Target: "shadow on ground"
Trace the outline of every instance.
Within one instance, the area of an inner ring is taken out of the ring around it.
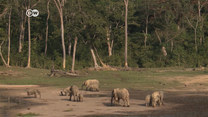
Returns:
[[[84,117],[208,117],[208,97],[207,92],[165,92],[165,99],[164,97],[165,103],[175,104],[180,105],[169,109],[158,107],[156,108],[160,108],[157,110],[146,111],[140,112],[128,112],[122,111],[123,115],[112,114],[104,115],[89,115]],[[130,94],[131,95],[131,99],[135,99],[144,100],[145,96],[152,93],[152,91],[142,91],[136,90],[138,91],[131,91]],[[105,106],[110,106],[110,103],[106,103]],[[145,104],[141,104],[140,106],[145,106]],[[166,106],[168,106],[164,104],[164,108]],[[151,107],[146,107],[149,108],[153,108]]]

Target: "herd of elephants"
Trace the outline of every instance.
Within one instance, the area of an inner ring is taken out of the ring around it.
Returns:
[[[123,105],[124,107],[128,107],[130,106],[129,97],[129,91],[125,88],[116,88],[112,90],[111,99],[111,105],[120,105],[120,99],[124,100],[123,101]],[[79,86],[73,85],[71,86],[70,86],[61,90],[59,95],[62,96],[69,96],[69,100],[71,101],[73,95],[74,101],[82,102],[84,97],[82,93],[80,91],[78,87]],[[164,101],[163,103],[164,94],[163,91],[156,91],[151,94],[147,95],[145,98],[145,102],[146,106],[150,106],[154,107],[163,105]],[[84,86],[85,88],[86,86],[86,91],[99,91],[99,86],[100,84],[98,80],[94,79],[88,79],[90,80],[86,80],[82,85],[82,90]],[[28,97],[29,96],[33,95],[31,96],[38,97],[38,95],[41,99],[41,92],[37,89],[26,89]]]

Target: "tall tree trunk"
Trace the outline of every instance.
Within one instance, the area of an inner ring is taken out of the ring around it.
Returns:
[[[113,43],[113,39],[110,44],[110,32],[111,32],[109,27],[109,29],[107,28],[106,34],[107,38],[108,52],[109,56],[112,56],[112,51]]]
[[[10,37],[11,29],[10,31],[11,21],[11,16],[12,8],[10,8],[9,15],[9,19],[8,32],[8,53],[7,66],[10,66]]]
[[[180,25],[178,23],[177,28],[179,31],[180,29]]]
[[[187,17],[187,20],[189,24],[194,30],[194,34],[195,46],[195,51],[197,52],[198,49],[197,44],[197,31],[200,20],[199,17],[198,17],[196,21],[195,27],[192,23],[191,23],[189,19]]]
[[[95,69],[100,67],[97,63],[96,57],[94,53],[94,50],[92,48],[90,49],[94,63],[94,65]]]
[[[148,36],[147,38],[148,34],[148,16],[146,16],[146,20],[145,31],[145,37],[144,41],[145,47],[146,49],[146,44],[147,40]]]
[[[202,45],[203,40],[203,36],[200,36],[200,45]]]
[[[30,17],[28,17],[28,59],[27,68],[30,68],[31,66],[31,36],[30,23]],[[28,5],[27,9],[28,9],[32,8],[37,5],[37,3],[41,0],[37,0],[39,1],[33,5],[32,6],[31,8],[30,5],[30,0],[28,0]]]
[[[201,7],[202,9],[201,4],[200,0],[198,0],[198,16],[200,21],[201,17]]]
[[[171,52],[173,52],[174,41],[172,39],[171,42]]]
[[[6,67],[7,65],[7,64],[4,58],[2,53],[2,49],[1,49],[4,42],[5,41],[2,41],[0,47],[0,55],[3,62]]]
[[[27,68],[30,68],[31,66],[31,33],[30,30],[31,32],[30,27],[30,17],[28,17],[28,59]],[[28,0],[28,5],[27,9],[29,9],[34,7],[41,1],[39,0],[36,2],[36,3],[31,6],[33,7],[30,7],[30,0]]]
[[[128,52],[127,54],[128,49],[127,46],[128,46],[127,41],[128,43],[128,31],[127,33],[128,29],[127,31],[128,23],[127,24],[128,11],[128,0],[124,0],[125,6],[125,67],[128,67],[128,63],[127,59],[128,55],[127,56]]]
[[[49,8],[50,0],[48,0],[47,5],[47,12],[48,14],[46,22],[46,33],[45,46],[45,56],[47,53],[47,49],[48,35],[48,21],[50,16],[50,12]]]
[[[78,38],[76,36],[75,39],[73,51],[73,55],[72,66],[72,70],[71,70],[73,74],[74,72],[75,61],[76,51],[77,42]]]
[[[69,39],[68,50],[68,55],[71,56],[71,46],[72,48],[71,41],[71,37],[69,35]]]
[[[101,64],[104,68],[108,67],[110,66],[108,66],[103,62],[99,56],[98,52],[94,45],[93,44],[94,49],[99,60]]]
[[[22,13],[21,28],[19,42],[19,52],[22,52],[23,44],[22,44],[24,40],[25,28],[25,26],[23,25],[25,25],[27,20],[27,16],[23,14],[25,13],[23,11],[22,9]],[[31,8],[32,9],[34,7],[41,1],[39,0],[34,4],[33,3],[32,7],[30,7],[30,0],[26,0],[25,3],[22,4],[26,4],[25,8],[26,10]],[[31,43],[30,40],[31,36],[30,38],[30,19],[28,16],[28,21],[29,19],[28,24],[28,45],[32,45],[29,43]],[[31,51],[30,53],[30,47],[28,46],[28,62],[27,66],[29,69],[30,65],[30,55]]]
[[[198,1],[198,12],[199,22],[201,22],[199,28],[201,33],[200,34],[200,38],[199,36],[200,40],[200,44],[201,46],[204,39],[204,29],[203,31],[204,23],[204,19],[202,15],[201,16],[201,11],[204,6],[204,5],[208,4],[208,1],[207,0],[203,2],[205,3],[201,3],[201,1],[199,0]]]
[[[63,55],[63,69],[65,69],[66,57],[65,47],[64,36],[64,26],[63,22],[64,24],[63,19],[63,13],[61,16],[61,35],[62,41]]]
[[[200,0],[198,0],[198,12],[199,22],[203,21],[202,20],[201,15],[201,4]],[[200,37],[200,45],[202,45],[202,36],[201,33],[199,39]],[[199,26],[200,27],[200,31],[202,31],[203,27]]]
[[[2,49],[1,49],[4,42],[4,41],[1,42],[0,47],[0,56],[3,62],[6,67],[9,67],[10,63],[10,38],[11,28],[10,30],[11,24],[11,18],[12,6],[9,11],[9,16],[8,29],[8,53],[7,58],[8,56],[7,61],[7,63],[3,56],[2,51]]]
[[[198,49],[197,46],[197,31],[195,27],[194,31],[194,35],[195,43],[195,47],[196,53]]]
[[[18,51],[20,53],[22,52],[22,48],[23,48],[22,42],[24,38],[24,31],[25,31],[24,24],[26,20],[26,17],[24,17],[24,12],[23,12],[23,9],[21,13],[21,23],[20,23],[20,37],[19,37],[19,48]],[[25,18],[25,19],[24,18]],[[25,21],[24,21],[25,20]]]
[[[148,36],[148,30],[149,18],[149,0],[148,1],[146,0],[145,1],[145,17],[146,15],[145,22],[145,29],[144,40],[144,44],[145,48],[146,48]]]
[[[63,69],[65,69],[66,57],[65,43],[64,40],[64,28],[63,13],[63,8],[64,2],[63,0],[61,4],[60,0],[54,0],[55,3],[59,13],[61,22],[61,35],[62,41],[63,55]]]
[[[31,38],[30,25],[30,17],[28,17],[28,59],[27,68],[28,68],[32,67],[30,66],[31,54]]]

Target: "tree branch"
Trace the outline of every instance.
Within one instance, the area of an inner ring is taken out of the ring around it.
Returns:
[[[155,31],[156,35],[161,45],[161,40],[159,35],[156,29]]]
[[[61,9],[56,0],[54,0],[54,2],[60,14],[61,14],[61,10],[59,9]]]
[[[61,10],[61,5],[62,7],[60,0],[56,0],[58,1],[58,4]]]
[[[206,5],[208,2],[208,0],[205,1],[205,2],[201,4],[201,8],[203,8],[205,4]]]
[[[4,15],[5,15],[8,9],[9,8],[5,8],[3,12],[0,14],[0,18]]]
[[[125,5],[128,6],[128,0],[124,0]]]
[[[111,43],[111,50],[113,48],[113,44],[114,40],[112,40]]]
[[[38,0],[31,8],[35,7],[40,1],[41,0]]]
[[[186,17],[187,20],[189,24],[193,29],[194,27],[188,18]]]
[[[181,31],[178,33],[170,39],[165,42],[168,42],[172,40],[178,36],[180,34],[181,34],[182,31]]]

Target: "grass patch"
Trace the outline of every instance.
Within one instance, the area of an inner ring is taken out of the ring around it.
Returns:
[[[64,110],[63,112],[69,112],[73,111],[72,107],[71,109]]]
[[[117,88],[117,87],[121,88],[125,87],[126,88],[139,90],[143,90],[160,89],[176,87],[180,85],[181,85],[180,82],[172,80],[173,81],[167,80],[165,79],[169,78],[172,78],[180,76],[189,77],[200,75],[208,74],[208,72],[200,71],[187,71],[175,69],[174,71],[174,68],[169,70],[169,69],[165,71],[160,71],[165,69],[164,68],[160,69],[149,69],[142,71],[91,71],[87,74],[89,75],[85,75],[78,77],[50,77],[46,74],[50,73],[50,70],[42,69],[37,69],[33,68],[29,69],[18,67],[12,67],[8,68],[4,67],[0,67],[0,82],[3,84],[24,85],[32,85],[53,86],[59,87],[61,88],[66,87],[72,85],[76,85],[80,87],[83,82],[88,79],[97,79],[100,81],[101,87],[100,85],[101,90],[110,90],[113,88]]]
[[[17,114],[18,117],[30,117],[39,116],[39,114],[33,113],[29,112],[31,113],[22,114],[22,113]]]

